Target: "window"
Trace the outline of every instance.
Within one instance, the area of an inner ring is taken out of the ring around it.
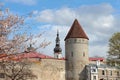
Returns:
[[[57,57],[58,59],[58,54]]]
[[[77,39],[74,39],[74,42],[77,42]]]
[[[105,71],[103,69],[102,71],[102,75],[105,75]]]
[[[85,52],[83,52],[83,57],[85,57]]]
[[[72,65],[72,70],[74,67],[72,63]]]
[[[69,41],[70,40],[67,40],[67,44]]]
[[[81,40],[78,41],[81,42]]]
[[[119,76],[119,70],[117,73],[117,76]]]
[[[71,52],[71,57],[73,57],[73,52]]]
[[[96,69],[92,69],[92,72],[96,72]]]
[[[5,77],[4,73],[0,73],[0,78],[5,78]]]
[[[84,42],[84,38],[82,41]]]
[[[93,80],[96,80],[96,76],[93,76]]]
[[[110,71],[110,75],[112,76],[112,71]]]
[[[41,61],[41,58],[39,58],[39,61]]]

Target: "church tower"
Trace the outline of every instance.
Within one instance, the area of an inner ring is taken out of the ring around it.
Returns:
[[[79,23],[77,19],[76,18],[74,22],[71,27],[71,28],[68,33],[65,39],[65,49],[66,65],[66,80],[86,80],[85,77],[85,72],[84,68],[85,70],[85,64],[86,66],[89,62],[88,57],[88,41],[89,39]]]
[[[56,44],[54,50],[54,58],[59,58],[57,59],[62,58],[62,52],[61,54],[62,50],[60,46],[60,40],[59,35],[59,31],[57,31]]]

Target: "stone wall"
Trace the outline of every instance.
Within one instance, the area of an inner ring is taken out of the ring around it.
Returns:
[[[34,63],[31,67],[33,71],[37,76],[38,78],[35,80],[65,80],[65,60],[51,59],[41,59],[41,61]]]

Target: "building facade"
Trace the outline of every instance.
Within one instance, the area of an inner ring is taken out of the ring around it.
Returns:
[[[86,70],[87,74],[85,74],[90,76],[87,76],[87,80],[120,80],[120,68],[114,66],[114,67],[106,65],[107,64],[99,64],[101,65],[94,64],[90,64],[86,66]]]

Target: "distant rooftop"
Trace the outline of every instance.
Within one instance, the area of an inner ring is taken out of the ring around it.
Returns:
[[[56,59],[56,58],[43,54],[35,52],[28,52],[30,53],[23,52],[25,53],[13,54],[9,55],[5,54],[0,54],[0,60],[13,60],[18,61],[25,58],[34,58],[47,59]],[[65,58],[63,57],[59,59],[57,60],[65,60]]]
[[[89,57],[89,61],[99,61],[97,60],[101,61],[104,61],[106,59],[102,57]]]

